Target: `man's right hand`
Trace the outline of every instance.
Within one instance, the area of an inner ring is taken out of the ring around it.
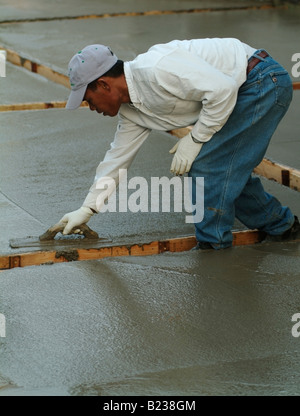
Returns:
[[[93,214],[93,212],[90,208],[82,206],[82,207],[75,211],[73,211],[64,215],[61,219],[57,225],[63,225],[64,227],[63,234],[65,235],[70,233],[72,229],[79,226],[88,222]]]

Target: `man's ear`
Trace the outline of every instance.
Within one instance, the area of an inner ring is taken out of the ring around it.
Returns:
[[[110,85],[105,78],[99,78],[97,82],[97,84],[98,84],[100,88],[102,88],[106,90],[110,90]]]

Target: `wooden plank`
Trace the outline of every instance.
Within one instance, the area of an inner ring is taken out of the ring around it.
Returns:
[[[181,237],[175,238],[161,242],[161,252],[167,251],[174,252],[180,252],[187,251],[191,249],[196,245],[197,241],[195,236],[188,236],[186,237]]]
[[[239,246],[250,245],[255,244],[261,242],[265,238],[265,234],[264,233],[257,230],[244,230],[246,231],[233,232],[233,246]]]
[[[95,260],[109,257],[132,256],[146,256],[168,252],[179,252],[188,251],[196,245],[196,240],[195,236],[187,236],[158,241],[153,242],[127,245],[126,244],[113,246],[113,245],[97,248],[72,248],[68,250],[46,251],[26,252],[13,254],[9,254],[0,256],[0,270],[6,270],[17,267],[24,267],[36,265],[50,264],[73,261]],[[258,230],[246,230],[244,231],[237,231],[233,232],[233,246],[240,246],[258,243],[263,240],[263,235]]]
[[[300,90],[300,82],[294,82],[293,85],[293,89],[296,90]]]
[[[53,101],[49,102],[43,102],[29,103],[7,104],[0,105],[0,112],[11,111],[16,111],[35,110],[39,110],[55,108],[65,108],[66,102],[67,101]],[[86,107],[89,105],[85,102],[82,102],[81,107]]]
[[[34,110],[38,110],[52,108],[64,108],[66,104],[66,101],[62,101],[58,102],[58,101],[53,102],[43,103],[44,102],[30,103],[24,103],[0,105],[0,110],[1,112],[8,111],[15,111]]]
[[[0,256],[0,270],[10,269],[10,258],[7,254],[6,256]]]
[[[7,61],[15,65],[23,67],[28,70],[32,72],[36,73],[56,83],[63,85],[68,88],[70,88],[69,78],[65,75],[47,66],[32,60],[27,57],[25,57],[10,49],[3,47],[0,48],[6,50],[7,56]]]
[[[254,173],[265,177],[268,179],[273,180],[283,185],[287,186],[296,191],[300,191],[300,171],[285,165],[274,162],[264,158],[262,162],[254,169]]]

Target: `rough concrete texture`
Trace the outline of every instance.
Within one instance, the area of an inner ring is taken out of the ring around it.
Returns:
[[[292,316],[299,311],[299,243],[264,244],[247,247],[239,247],[222,251],[171,253],[148,257],[118,258],[11,269],[0,273],[0,313],[6,316],[6,337],[0,337],[0,396],[37,395],[179,395],[299,395],[300,374],[299,369],[300,348],[299,339],[292,336]],[[291,56],[298,51],[300,8],[295,6],[282,9],[196,13],[115,17],[79,20],[60,20],[55,18],[108,13],[157,10],[171,10],[207,7],[238,7],[246,5],[270,5],[270,1],[143,1],[135,2],[80,1],[48,2],[43,0],[0,2],[0,21],[32,19],[45,19],[50,21],[0,24],[0,44],[65,73],[68,60],[78,48],[97,41],[110,44],[121,59],[130,59],[153,44],[176,38],[235,36],[254,46],[266,48],[291,71]],[[96,167],[112,140],[117,120],[101,117],[83,108],[73,112],[57,109],[0,113],[0,223],[0,254],[14,252],[9,246],[9,239],[41,234],[61,218],[63,214],[80,206],[93,179]],[[193,225],[184,223],[186,213],[106,213],[94,217],[88,224],[102,236],[111,236],[114,242],[126,235],[132,242],[193,234]],[[34,101],[65,100],[69,90],[8,64],[6,78],[1,78],[0,104]],[[171,157],[168,152],[176,139],[165,133],[153,132],[139,153],[129,173],[130,177],[168,176]],[[291,108],[275,134],[267,154],[272,159],[299,169],[299,91],[295,91]],[[299,214],[299,193],[264,178],[264,187]],[[236,228],[243,228],[237,221]]]

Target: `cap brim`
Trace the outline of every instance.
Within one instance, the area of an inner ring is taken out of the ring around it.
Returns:
[[[77,109],[81,104],[83,100],[86,90],[87,86],[84,86],[76,90],[72,90],[71,92],[65,108],[70,110]]]

